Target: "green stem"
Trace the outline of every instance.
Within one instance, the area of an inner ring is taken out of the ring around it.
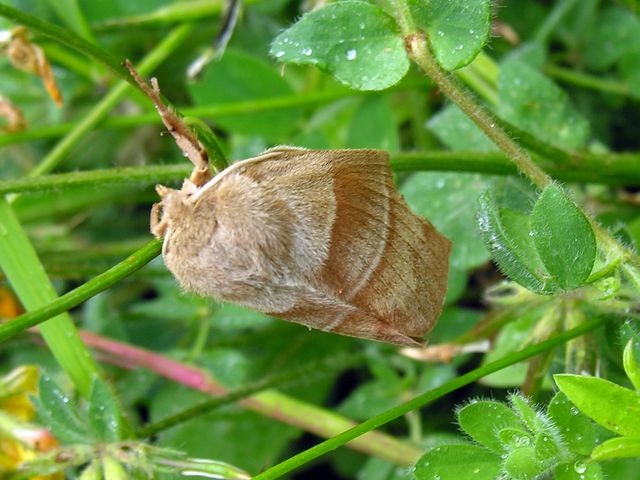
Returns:
[[[502,358],[471,371],[419,396],[403,404],[383,412],[336,436],[298,454],[268,469],[254,477],[254,480],[272,480],[278,478],[311,461],[322,455],[334,450],[348,442],[401,416],[415,409],[420,408],[454,391],[490,374],[554,348],[571,339],[585,334],[603,325],[605,319],[599,318],[583,324],[573,329],[559,334],[547,340],[528,347],[518,352],[509,354]]]
[[[135,252],[123,261],[77,288],[59,297],[43,306],[43,302],[26,313],[8,322],[0,324],[0,343],[29,328],[37,325],[49,319],[78,305],[140,269],[160,253],[161,241],[155,239]],[[0,259],[6,260],[7,255],[3,254]],[[21,264],[25,261],[19,256]],[[3,202],[0,206],[8,205]],[[6,275],[11,278],[10,274]],[[88,392],[88,384],[86,387]]]
[[[57,294],[38,258],[38,257],[11,206],[0,195],[0,266],[25,308],[34,311],[45,305],[55,301]],[[85,396],[89,395],[92,379],[100,374],[92,357],[80,339],[69,315],[60,310],[46,317],[51,320],[40,326],[40,331],[51,352],[81,394]],[[13,330],[13,321],[0,324],[0,330]],[[58,312],[63,314],[53,318]]]
[[[60,163],[88,132],[94,129],[123,98],[132,87],[129,83],[122,81],[112,88],[110,92],[65,136],[29,174],[31,178],[51,171]],[[141,75],[145,75],[154,70],[171,53],[191,35],[195,28],[193,24],[186,24],[178,27],[174,30],[142,60],[138,68]]]
[[[623,83],[614,80],[610,80],[576,71],[551,64],[546,64],[543,71],[550,76],[556,79],[575,86],[587,88],[607,93],[611,93],[626,96],[630,94],[629,86]]]
[[[13,180],[0,181],[0,194],[13,193],[25,193],[57,190],[82,186],[130,185],[141,186],[162,182],[178,181],[189,175],[191,169],[189,165],[180,164],[178,165],[168,165],[141,167],[130,167],[107,169],[100,169],[59,174],[52,174],[39,177],[28,178],[21,178]]]
[[[549,15],[547,15],[544,21],[538,29],[534,36],[536,41],[542,43],[546,43],[551,33],[567,14],[576,4],[578,0],[562,0],[556,4]]]
[[[449,99],[453,102],[505,153],[530,180],[533,184],[542,189],[551,183],[551,178],[540,168],[535,164],[527,152],[520,147],[505,131],[496,124],[496,120],[457,83],[454,78],[441,68],[430,51],[426,38],[423,34],[409,32],[405,31],[408,53],[417,65],[421,68]]]
[[[136,187],[140,187],[163,182],[177,182],[190,174],[191,166],[184,164],[175,164],[91,170],[49,175],[39,177],[0,181],[0,194],[15,193],[29,193],[58,190],[83,186],[111,186],[130,185]],[[400,153],[392,155],[390,161],[392,169],[397,172],[426,171],[451,171],[508,175],[517,175],[517,169],[502,152],[447,151],[435,150],[435,151]],[[544,164],[547,170],[556,178],[566,181],[575,181],[616,185],[636,185],[640,183],[640,157],[636,155],[607,155],[593,158],[588,168],[580,169],[567,165]]]
[[[160,27],[176,23],[189,22],[206,19],[220,14],[224,10],[225,0],[192,0],[187,2],[180,2],[169,4],[149,13],[126,17],[122,17],[112,20],[108,20],[94,27],[96,31],[103,32],[118,29],[131,29],[149,27]]]
[[[362,363],[364,358],[363,354],[353,354],[323,359],[304,366],[292,369],[283,374],[276,375],[230,391],[222,396],[211,399],[151,424],[147,424],[138,432],[137,437],[148,437],[204,414],[208,413],[220,407],[237,401],[268,389],[285,386],[289,387],[304,382],[309,382],[310,378],[318,377],[319,372],[330,372],[341,371],[347,368],[352,368]]]
[[[249,115],[258,112],[300,107],[308,107],[329,102],[340,99],[375,94],[371,92],[350,91],[345,89],[320,92],[310,92],[300,96],[300,94],[215,105],[177,108],[183,116],[201,117],[215,119],[222,116]],[[57,137],[62,136],[78,126],[77,122],[68,122],[55,125],[31,129],[27,131],[9,134],[0,136],[0,147],[27,141]],[[147,113],[109,118],[100,125],[101,128],[129,128],[149,124],[161,124],[161,118],[154,110]],[[396,90],[404,90],[415,87],[417,85],[408,83],[400,86]],[[419,84],[424,86],[424,81]]]

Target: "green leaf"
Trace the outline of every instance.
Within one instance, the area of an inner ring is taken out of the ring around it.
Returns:
[[[501,117],[526,131],[531,133],[552,144],[569,149],[574,149],[584,146],[589,134],[589,125],[573,106],[565,92],[540,72],[523,62],[515,60],[509,60],[501,63],[498,85],[500,101],[498,111]]]
[[[534,447],[523,447],[515,450],[509,455],[504,464],[504,469],[514,480],[530,480],[534,479],[545,470],[545,466],[536,458]]]
[[[400,140],[394,112],[391,106],[388,96],[380,95],[365,97],[354,113],[349,129],[345,146],[349,148],[376,148],[392,152],[398,152],[400,149]]]
[[[523,423],[516,414],[512,410],[502,403],[493,401],[477,401],[467,405],[459,410],[457,416],[460,427],[474,440],[479,443],[497,453],[501,454],[506,450],[504,444],[499,437],[499,432],[505,428],[518,429],[523,429]]]
[[[584,49],[584,61],[590,68],[601,71],[605,70],[611,67],[624,55],[630,50],[640,44],[640,19],[627,9],[616,6],[612,6],[601,12],[593,29],[586,38],[587,42]]]
[[[589,455],[596,441],[596,435],[594,426],[590,419],[576,408],[568,399],[564,393],[558,392],[551,400],[547,409],[547,413],[558,429],[563,440],[571,452],[582,455]]]
[[[445,70],[454,70],[462,67],[472,62],[487,42],[490,31],[491,2],[487,0],[411,0],[409,4],[416,25],[427,32],[437,61]]]
[[[598,461],[620,458],[640,457],[640,437],[616,437],[606,441],[596,447],[591,454],[591,459]]]
[[[534,243],[546,268],[561,288],[565,290],[569,290],[582,286],[591,273],[597,252],[595,236],[589,223],[582,211],[569,199],[560,188],[554,185],[549,185],[542,193],[534,207],[531,221]]]
[[[524,430],[516,428],[506,428],[498,431],[498,437],[508,451],[516,450],[515,449],[533,444],[533,439],[531,435]]]
[[[227,50],[221,59],[210,64],[199,81],[188,85],[188,89],[192,99],[197,106],[221,105],[239,102],[264,101],[276,97],[291,95],[295,92],[278,72],[269,64],[255,56],[232,50]],[[287,135],[295,129],[302,116],[302,110],[298,108],[287,108],[283,109],[269,109],[249,115],[231,116],[219,115],[211,119],[227,131],[247,135],[260,135],[271,141],[283,141]]]
[[[409,62],[405,52],[403,40],[393,19],[377,6],[365,2],[348,0],[331,4],[305,14],[299,21],[276,37],[271,46],[270,52],[279,62],[316,65],[334,75],[336,79],[357,90],[382,90],[395,84],[404,77],[409,67]]]
[[[490,258],[489,253],[480,239],[470,233],[469,227],[474,224],[478,194],[488,187],[488,177],[475,174],[469,174],[438,172],[421,172],[413,175],[401,185],[400,190],[412,210],[430,220],[438,230],[453,242],[453,247],[451,257],[451,267],[457,269],[468,269],[476,267],[484,263]]]
[[[110,388],[103,380],[95,379],[92,386],[89,403],[88,416],[89,423],[98,438],[106,442],[113,442],[126,439],[130,433],[128,425],[122,415],[120,406],[117,398],[115,397]]]
[[[554,463],[560,457],[561,453],[560,447],[552,436],[545,433],[543,433],[536,436],[534,447],[536,459],[544,465],[549,465]]]
[[[77,414],[77,408],[63,390],[48,375],[42,375],[39,382],[39,396],[36,402],[38,414],[42,421],[52,432],[59,441],[64,444],[87,443],[91,442],[90,436],[85,425]]]
[[[602,469],[599,463],[587,463],[579,459],[578,461],[562,464],[555,469],[555,480],[602,480],[603,478]]]
[[[625,347],[623,355],[623,364],[625,372],[636,390],[640,392],[640,365],[636,358],[635,352],[634,343],[633,339],[630,339]]]
[[[487,190],[479,198],[478,216],[477,221],[481,235],[494,260],[503,273],[526,288],[537,293],[552,293],[555,289],[555,285],[550,278],[538,254],[530,234],[530,217],[514,210],[498,208],[497,204],[491,191]]]
[[[516,393],[509,396],[509,400],[513,408],[519,415],[522,420],[529,430],[535,434],[544,433],[548,423],[543,415],[532,407],[527,399],[521,394]]]
[[[417,480],[432,480],[438,478],[442,480],[458,480],[471,477],[475,480],[495,480],[501,471],[501,461],[500,456],[482,447],[471,445],[445,445],[434,448],[429,451],[419,459],[416,465],[414,475]]]
[[[640,394],[611,382],[600,378],[566,374],[556,374],[554,379],[559,388],[569,399],[575,405],[585,414],[607,429],[619,435],[640,437]]]

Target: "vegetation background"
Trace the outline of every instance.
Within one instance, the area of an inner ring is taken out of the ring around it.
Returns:
[[[227,46],[206,65],[198,79],[187,78],[187,68],[212,45],[224,23],[225,2],[214,0],[170,1],[17,0],[0,3],[0,126],[6,130],[0,137],[0,266],[0,314],[7,320],[54,302],[57,294],[74,291],[65,307],[0,325],[0,464],[0,476],[19,478],[66,473],[68,478],[178,477],[186,471],[245,478],[242,470],[261,477],[395,479],[495,478],[630,479],[639,472],[640,434],[637,352],[639,279],[635,251],[640,235],[637,186],[640,182],[640,5],[636,0],[307,2],[283,0],[246,1]],[[415,212],[428,218],[454,242],[446,308],[424,351],[399,351],[396,347],[323,333],[183,293],[158,257],[129,277],[159,252],[148,231],[154,183],[179,185],[190,169],[147,98],[128,84],[119,63],[130,58],[144,75],[158,77],[164,95],[182,113],[207,121],[230,160],[249,158],[273,145],[288,144],[312,148],[381,148],[391,152],[397,185]],[[58,107],[45,88],[32,45],[43,49],[64,102]],[[434,53],[405,55],[403,34],[426,30]],[[307,449],[363,420],[365,426],[350,437],[335,438],[318,451]],[[506,130],[528,153],[506,140],[493,143],[471,120],[490,132]],[[561,183],[549,183],[526,164],[527,157]],[[24,40],[28,60],[15,55],[16,38]],[[370,54],[382,46],[393,52],[385,61]],[[74,322],[99,364],[87,357]],[[40,372],[38,400],[28,400]],[[39,327],[41,335],[24,330],[60,313]],[[333,450],[354,437],[354,445]],[[381,433],[362,435],[383,424]],[[11,29],[26,25],[26,35]]]

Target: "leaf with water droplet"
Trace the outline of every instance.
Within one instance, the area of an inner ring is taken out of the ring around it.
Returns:
[[[413,18],[417,26],[427,32],[437,61],[447,70],[454,70],[462,67],[472,62],[487,42],[490,32],[491,0],[410,0],[409,4]]]
[[[560,447],[554,438],[550,435],[546,433],[542,433],[536,436],[534,444],[536,459],[542,463],[547,465],[556,464],[562,453]]]
[[[533,208],[531,220],[531,229],[535,246],[547,270],[561,289],[566,290],[571,290],[583,286],[592,271],[597,251],[595,236],[589,222],[582,211],[572,202],[557,185],[549,185],[543,192]]]
[[[594,425],[591,420],[574,406],[562,392],[558,392],[550,402],[547,409],[547,413],[558,429],[564,443],[569,449],[573,453],[581,455],[589,455],[596,442],[596,436]]]
[[[53,379],[46,375],[42,375],[39,382],[39,394],[35,402],[38,415],[43,424],[47,426],[61,443],[68,444],[92,443],[92,439],[87,429],[85,424],[76,414],[77,408],[70,400],[68,396],[56,383]]]
[[[585,414],[605,428],[619,435],[640,437],[640,393],[620,386],[612,382],[600,378],[566,374],[556,374],[554,379],[559,388],[569,399],[575,405]]]
[[[465,433],[479,443],[499,454],[506,452],[506,446],[499,436],[500,431],[507,428],[514,429],[523,429],[524,425],[516,414],[508,407],[503,403],[492,401],[478,401],[465,406],[458,411],[458,423]]]
[[[430,450],[417,461],[414,473],[416,480],[433,480],[437,477],[441,480],[457,480],[470,478],[469,472],[473,472],[473,480],[495,480],[501,471],[501,460],[500,456],[483,447],[473,445],[458,444],[454,445],[444,445]]]
[[[299,64],[312,64],[331,73],[340,81],[357,90],[381,90],[394,85],[403,78],[409,67],[409,62],[405,51],[402,37],[393,19],[377,6],[361,1],[348,0],[328,5],[305,14],[299,21],[276,37],[271,46],[271,55],[281,62]]]
[[[492,192],[488,190],[479,197],[477,221],[482,238],[501,271],[511,279],[534,292],[542,294],[552,293],[557,290],[557,286],[547,271],[538,253],[531,236],[530,217],[518,211],[499,207]]]
[[[95,379],[92,384],[89,402],[88,415],[89,424],[99,439],[106,442],[113,442],[126,439],[130,436],[131,432],[127,423],[123,416],[120,404],[108,385],[103,381],[99,379]]]
[[[517,480],[533,480],[545,470],[545,465],[536,458],[534,447],[531,446],[527,447],[522,447],[515,450],[510,453],[504,464],[504,471],[510,475],[510,478]]]
[[[616,437],[606,441],[596,447],[591,454],[591,458],[598,461],[615,459],[618,458],[629,458],[640,457],[640,437]]]
[[[571,461],[560,465],[555,469],[553,478],[556,480],[602,480],[603,476],[602,469],[599,463],[593,462],[588,462],[585,460],[579,460],[577,461]]]

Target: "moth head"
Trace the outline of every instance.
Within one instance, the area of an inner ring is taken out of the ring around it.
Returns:
[[[160,239],[165,237],[167,231],[175,220],[182,218],[193,202],[192,198],[197,189],[197,187],[187,179],[180,190],[169,188],[163,185],[156,185],[156,190],[161,199],[160,202],[154,204],[151,209],[150,228],[151,232],[155,237]]]

